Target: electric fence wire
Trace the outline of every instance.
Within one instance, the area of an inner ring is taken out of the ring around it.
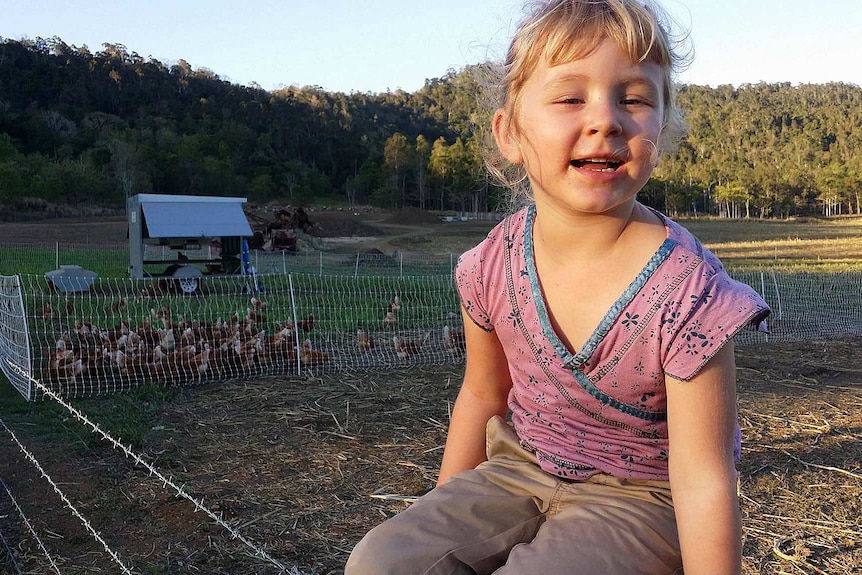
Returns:
[[[94,539],[101,544],[107,553],[122,570],[124,574],[133,575],[133,572],[123,564],[117,553],[112,550],[98,532],[91,526],[89,522],[75,507],[66,495],[47,473],[35,457],[19,440],[14,432],[6,424],[1,418],[0,424],[10,435],[12,439],[17,445],[19,449],[34,466],[66,505],[71,510],[73,515],[78,518]]]
[[[48,561],[56,573],[61,575],[61,572],[42,541],[22,509],[17,502],[5,482],[0,477],[0,483],[6,492],[9,498],[28,530],[35,540]],[[13,562],[18,568],[10,548],[6,545],[7,550]],[[5,536],[4,538],[4,544],[6,544]],[[18,572],[21,573],[20,569]]]
[[[117,450],[122,451],[126,457],[132,459],[135,464],[141,466],[162,482],[164,487],[170,486],[178,495],[192,503],[195,507],[195,511],[201,511],[207,515],[216,523],[229,532],[233,539],[237,539],[253,551],[255,556],[269,562],[275,566],[283,573],[287,571],[286,567],[262,548],[244,536],[235,528],[223,520],[221,513],[217,514],[203,504],[203,498],[198,499],[189,494],[183,487],[176,484],[171,477],[167,477],[157,468],[132,450],[130,446],[123,444],[102,429],[76,408],[65,401],[58,395],[33,377],[19,366],[7,360],[8,366],[36,386],[49,397],[58,403],[73,415],[79,421]],[[19,443],[19,447],[27,454],[26,450]],[[103,542],[110,555],[114,555]],[[91,530],[100,541],[98,534]],[[6,425],[0,419],[0,424]],[[41,469],[43,476],[47,476]],[[79,514],[80,519],[86,522]],[[38,462],[33,461],[38,467]],[[122,566],[118,559],[115,560]],[[59,492],[58,487],[54,490]]]
[[[14,567],[15,571],[18,575],[22,575],[21,569],[16,560],[13,552],[6,538],[0,529],[0,538],[6,551],[6,554]],[[0,516],[1,520],[7,516]],[[2,478],[0,478],[0,483],[2,483]]]
[[[20,567],[15,559],[14,553],[10,547],[6,538],[0,530],[0,540],[2,540],[3,545],[6,550],[6,554],[8,558],[11,562],[15,570],[18,575],[23,575]]]

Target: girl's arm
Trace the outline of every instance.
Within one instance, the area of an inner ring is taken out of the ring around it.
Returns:
[[[443,484],[453,475],[475,467],[486,459],[485,446],[485,431],[488,420],[495,415],[505,416],[507,412],[507,396],[512,384],[505,356],[495,332],[486,332],[477,326],[462,308],[466,347],[466,365],[463,383],[453,408],[438,483]]]
[[[736,419],[736,379],[732,341],[727,343],[697,376],[686,382],[670,378],[666,380],[669,438],[669,472],[685,575],[714,574],[739,574],[741,569],[741,516],[736,488],[737,480],[733,454]]]

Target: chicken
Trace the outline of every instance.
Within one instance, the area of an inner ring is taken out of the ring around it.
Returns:
[[[447,323],[442,330],[442,337],[445,347],[454,357],[458,358],[463,355],[465,348],[465,338],[463,328],[457,327],[450,327]]]
[[[303,365],[307,367],[321,366],[328,362],[330,359],[329,355],[325,352],[313,349],[310,339],[306,339],[300,347],[300,359]]]
[[[403,340],[397,335],[393,336],[393,342],[396,353],[401,360],[406,360],[419,354],[424,343],[429,339],[431,332],[427,330],[422,339],[410,340]]]
[[[72,343],[71,336],[67,333],[63,333],[55,342],[55,349],[58,353],[63,352],[63,353],[67,352],[72,353]]]
[[[388,307],[388,311],[396,312],[400,310],[401,305],[399,296],[396,294],[393,298]]]
[[[46,354],[47,360],[47,365],[48,379],[55,380],[66,379],[73,380],[84,371],[82,359],[74,354],[71,349],[67,349],[67,345],[65,341],[61,339],[56,342],[55,350],[50,351]]]
[[[277,325],[277,331],[268,337],[266,341],[266,347],[269,357],[273,359],[280,358],[290,361],[295,361],[296,357],[295,346],[295,333],[290,323]]]
[[[234,339],[233,348],[241,366],[246,369],[253,366],[257,354],[263,350],[263,346],[260,334],[265,333],[261,331],[259,335],[244,341],[238,337]]]
[[[130,320],[125,319],[115,326],[115,331],[119,334],[123,335],[127,335],[131,332],[130,327]]]
[[[201,375],[205,374],[209,369],[209,365],[211,353],[211,347],[209,343],[205,343],[202,351],[188,359],[186,367],[188,371]]]
[[[121,298],[111,304],[111,305],[106,307],[106,312],[114,314],[124,312],[127,308],[127,301],[125,297],[121,297]]]
[[[41,314],[37,317],[47,320],[51,319],[53,314],[53,310],[52,306],[50,302],[49,302],[44,305]]]
[[[391,329],[396,329],[398,322],[398,318],[396,312],[391,309],[387,310],[383,319],[384,327]]]
[[[375,347],[375,342],[372,336],[365,331],[362,327],[357,327],[357,343],[360,350],[364,352],[368,352]]]
[[[315,323],[315,318],[313,313],[311,313],[303,320],[299,320],[296,327],[306,333],[310,332],[313,330]]]
[[[252,307],[256,310],[263,311],[267,309],[267,303],[255,297],[252,297],[251,300]]]
[[[286,322],[276,324],[276,333],[282,335],[286,339],[292,342],[295,341],[295,328],[293,322],[289,321],[284,321]]]
[[[176,340],[172,330],[170,329],[158,329],[160,340],[159,344],[164,350],[164,351],[169,353],[175,349],[176,345]]]
[[[105,349],[102,353],[107,352],[106,355],[110,356],[110,361],[111,365],[119,370],[119,371],[124,372],[126,371],[127,363],[127,357],[125,353],[121,349],[117,349],[117,350],[109,352]]]
[[[169,307],[165,306],[157,310],[151,308],[150,313],[152,318],[161,321],[165,329],[169,329],[172,327],[171,320],[171,311]]]
[[[180,334],[180,345],[185,346],[190,345],[194,343],[196,339],[194,331],[191,327],[186,327]]]
[[[267,319],[265,315],[256,311],[257,308],[252,308],[247,308],[247,313],[245,317],[245,322],[253,324],[265,324]]]
[[[65,302],[65,309],[68,315],[73,315],[75,311],[75,307],[73,302],[71,299],[67,298]]]
[[[169,352],[164,349],[161,345],[156,345],[153,350],[152,357],[152,364],[160,364],[168,358]]]
[[[91,320],[82,321],[84,320],[76,320],[74,330],[79,340],[88,340],[93,332],[93,328]]]

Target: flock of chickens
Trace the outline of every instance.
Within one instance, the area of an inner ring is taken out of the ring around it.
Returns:
[[[62,326],[51,347],[44,350],[44,380],[56,384],[61,392],[86,381],[112,382],[118,379],[168,381],[179,384],[202,379],[227,379],[250,373],[274,373],[323,366],[331,362],[337,350],[328,352],[315,347],[311,340],[317,321],[313,312],[302,319],[271,323],[267,317],[268,302],[253,296],[244,314],[235,313],[226,320],[218,319],[212,322],[176,317],[168,305],[151,309],[138,325],[132,325],[131,319],[123,319],[112,328],[98,327],[92,320],[76,319],[73,327]],[[400,361],[405,362],[418,355],[431,338],[432,329],[417,338],[407,338],[399,329],[400,298],[396,295],[385,307],[381,323],[373,332],[357,324],[355,339],[358,354],[381,353],[375,337],[389,339],[392,350]],[[443,326],[441,336],[443,346],[454,359],[463,358],[465,343],[460,317],[450,312],[450,324]],[[107,317],[123,317],[129,306],[124,296],[104,308]],[[59,315],[48,303],[39,317],[46,324]],[[68,298],[65,303],[65,317],[75,317],[74,302]]]

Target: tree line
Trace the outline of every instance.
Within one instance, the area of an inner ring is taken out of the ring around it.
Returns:
[[[257,203],[367,205],[468,211],[506,208],[508,194],[486,179],[480,147],[489,113],[478,105],[481,64],[429,80],[415,93],[332,93],[315,86],[291,86],[271,91],[228,83],[211,70],[191,67],[184,59],[170,64],[129,51],[121,44],[104,44],[98,53],[54,39],[0,40],[0,212],[49,205],[94,205],[120,208],[127,196],[139,193],[240,196]],[[680,85],[678,96],[691,130],[676,153],[663,159],[642,195],[643,201],[671,214],[708,213],[729,217],[786,217],[794,215],[862,213],[862,88],[849,84],[793,85],[787,83],[712,87]]]

